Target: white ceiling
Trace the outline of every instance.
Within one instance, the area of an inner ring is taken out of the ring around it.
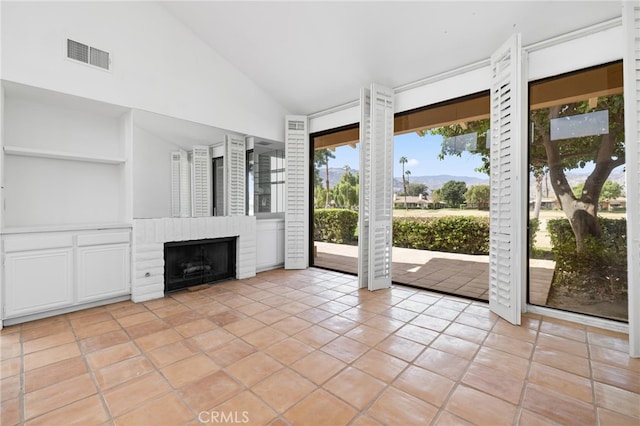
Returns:
[[[292,113],[309,114],[356,100],[360,89],[374,81],[394,88],[485,59],[513,33],[521,32],[524,46],[621,16],[621,2],[616,0],[603,1],[385,1],[329,2],[217,1],[186,1],[164,2],[166,9],[227,60]]]

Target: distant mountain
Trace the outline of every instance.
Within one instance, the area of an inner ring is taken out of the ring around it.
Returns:
[[[411,175],[409,178],[409,183],[420,183],[426,185],[430,194],[434,190],[441,188],[447,181],[462,181],[469,187],[474,185],[489,184],[489,178],[484,179],[475,177],[447,175],[423,176],[415,176]],[[395,177],[393,187],[394,192],[398,192],[403,190],[401,177]]]
[[[566,173],[567,181],[572,188],[585,181],[589,177],[590,173]],[[623,168],[618,168],[612,172],[607,179],[616,182],[622,186],[625,194],[626,194],[626,190],[625,173]],[[554,197],[554,193],[548,175],[546,181],[543,181],[543,185],[542,189],[543,193],[543,197]],[[529,183],[531,198],[535,192],[535,181],[532,174],[529,179]]]
[[[337,168],[329,167],[329,176],[330,188],[333,188],[340,180],[342,176],[345,172],[344,168]],[[322,185],[324,188],[326,177],[326,172],[324,167],[318,169],[319,171],[319,175],[322,181]],[[358,174],[358,171],[352,169],[351,172],[353,174]]]
[[[463,181],[469,186],[489,183],[488,177],[485,179],[466,176],[440,175],[432,176],[412,176],[409,177],[409,183],[420,183],[425,184],[430,192],[441,187],[448,181]],[[340,180],[345,171],[343,168],[335,168],[329,167],[329,177],[330,187],[335,186]],[[403,190],[401,177],[394,177],[393,189],[395,193]],[[324,182],[326,178],[325,169],[320,167],[319,171],[319,175],[322,180],[324,187]],[[351,169],[351,173],[357,174],[359,171]]]
[[[464,181],[468,186],[483,184],[489,184],[489,178],[484,179],[475,177],[447,175],[425,176],[415,176],[411,175],[409,178],[409,183],[421,183],[426,185],[430,192],[441,187],[448,181]],[[567,173],[567,179],[572,188],[573,186],[585,182],[590,173]],[[344,168],[334,168],[330,167],[329,172],[330,188],[338,183],[345,172]],[[625,185],[625,175],[622,168],[618,168],[612,172],[608,179],[618,183],[624,187]],[[394,192],[402,192],[402,177],[394,177],[394,181],[393,188]],[[546,192],[548,186],[549,196],[553,197],[553,190],[549,181],[548,185],[543,184],[543,197]],[[535,190],[535,180],[530,176],[530,190],[532,195]],[[325,169],[321,168],[319,171],[324,187],[325,173]],[[351,172],[357,175],[358,171],[351,169]]]

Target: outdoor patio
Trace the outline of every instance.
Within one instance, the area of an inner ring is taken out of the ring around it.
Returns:
[[[488,301],[489,255],[470,255],[400,248],[393,247],[393,255],[392,278],[395,283],[408,285],[481,300]],[[315,242],[315,251],[314,266],[350,273],[357,274],[358,246],[345,245],[321,242]],[[543,260],[531,260],[532,264],[530,270],[530,284],[531,288],[529,302],[538,305],[545,305],[547,300],[555,265],[553,261]]]

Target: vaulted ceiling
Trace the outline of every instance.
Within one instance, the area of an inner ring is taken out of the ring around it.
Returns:
[[[521,32],[524,46],[621,16],[621,2],[616,0],[604,1],[424,1],[290,2],[258,1],[253,2],[189,1],[162,2],[166,9],[213,49],[291,112],[297,114],[310,114],[355,100],[362,86],[377,82],[394,88],[485,59],[513,33]]]

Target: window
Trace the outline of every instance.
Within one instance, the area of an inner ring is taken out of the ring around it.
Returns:
[[[246,156],[246,177],[247,181],[246,190],[246,211],[248,215],[255,215],[282,214],[285,210],[284,186],[285,180],[285,155],[282,143],[267,141],[257,141],[252,149],[248,150]]]
[[[625,173],[625,156],[622,63],[616,62],[530,84],[529,189],[529,302],[534,304],[623,321],[628,320]],[[534,291],[541,283],[549,290],[546,294]]]

